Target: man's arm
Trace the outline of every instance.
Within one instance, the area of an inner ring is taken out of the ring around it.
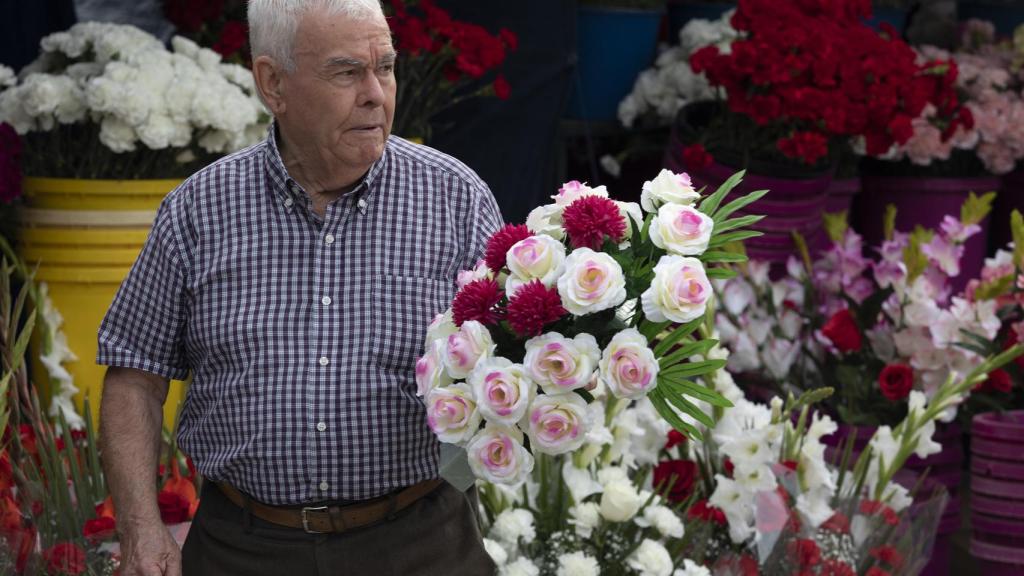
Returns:
[[[106,373],[101,403],[101,442],[103,466],[107,482],[113,497],[122,548],[122,575],[127,576],[180,576],[180,550],[161,520],[154,477],[157,469],[162,429],[162,406],[168,392],[169,380],[160,376],[136,369],[111,367]]]

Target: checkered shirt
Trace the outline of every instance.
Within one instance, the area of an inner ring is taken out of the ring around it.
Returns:
[[[147,242],[119,290],[99,329],[97,364],[134,368],[177,380],[193,376],[182,411],[178,440],[205,478],[230,483],[260,501],[275,505],[371,498],[437,476],[439,444],[427,425],[423,404],[416,394],[414,363],[422,351],[426,327],[452,300],[457,272],[471,267],[481,258],[489,236],[501,226],[501,216],[489,188],[466,165],[438,151],[394,137],[356,189],[330,204],[323,219],[313,212],[311,199],[286,171],[271,131],[266,141],[225,158],[195,174],[167,196],[160,207]]]

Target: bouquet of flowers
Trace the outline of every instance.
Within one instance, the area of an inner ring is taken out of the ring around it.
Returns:
[[[501,66],[509,52],[518,47],[518,37],[512,32],[503,28],[495,36],[477,24],[455,20],[431,0],[391,0],[388,4],[391,14],[388,20],[394,35],[399,56],[395,66],[398,82],[397,106],[393,131],[397,135],[429,140],[432,120],[439,112],[467,98],[493,95],[503,100],[509,97],[511,88],[505,77],[498,73],[489,83],[483,80]]]
[[[78,24],[67,31],[51,34],[41,41],[42,55],[20,73],[17,83],[0,92],[0,121],[10,124],[23,138],[24,173],[30,176],[124,179],[184,177],[219,155],[251,145],[263,138],[270,119],[256,93],[250,71],[240,66],[222,63],[220,55],[180,36],[173,38],[171,52],[156,38],[132,26],[89,22]],[[0,86],[12,83],[12,71],[0,69]]]
[[[870,156],[885,154],[893,145],[905,143],[912,134],[912,123],[930,103],[949,113],[953,133],[959,123],[969,123],[969,116],[963,115],[947,80],[950,64],[941,62],[918,63],[913,51],[890,26],[884,25],[882,34],[865,25],[863,19],[871,15],[869,1],[831,0],[820,2],[741,0],[731,22],[741,37],[732,43],[728,54],[711,45],[691,54],[692,71],[705,74],[712,86],[724,90],[726,106],[712,120],[702,137],[704,146],[714,157],[724,153],[785,163],[816,167],[826,159],[831,145],[851,139]]]
[[[637,78],[632,92],[625,97],[619,105],[618,116],[624,127],[631,128],[639,120],[641,124],[668,125],[674,120],[679,109],[689,102],[714,99],[715,94],[704,75],[695,73],[690,65],[690,56],[697,50],[707,46],[716,46],[723,52],[728,52],[729,43],[737,37],[737,33],[728,22],[734,11],[729,11],[717,20],[692,19],[679,31],[679,45],[668,48],[658,55],[654,67],[643,71]]]

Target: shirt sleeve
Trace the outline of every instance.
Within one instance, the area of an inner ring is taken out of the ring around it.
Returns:
[[[149,235],[139,255],[119,289],[100,326],[98,340],[97,364],[138,369],[172,379],[183,380],[188,374],[188,366],[184,350],[184,336],[187,315],[186,298],[186,271],[176,241],[174,222],[174,191],[161,205]]]
[[[500,210],[494,197],[487,185],[481,182],[475,187],[474,204],[470,225],[472,229],[471,234],[472,241],[468,253],[469,258],[461,268],[465,270],[473,269],[478,261],[484,257],[488,241],[504,224]]]

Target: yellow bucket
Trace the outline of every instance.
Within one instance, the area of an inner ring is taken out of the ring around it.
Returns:
[[[42,209],[76,211],[133,211],[156,210],[165,196],[183,181],[175,179],[157,180],[102,180],[43,178],[25,178],[23,182],[24,195],[28,204],[34,208]]]
[[[62,328],[67,337],[69,347],[79,360],[65,364],[80,392],[75,399],[80,411],[85,395],[90,398],[93,421],[97,422],[105,367],[96,365],[97,335],[102,319],[145,242],[159,201],[149,210],[99,210],[25,209],[21,211],[18,244],[20,254],[30,268],[37,267],[36,282],[47,282],[50,297],[64,320]],[[185,383],[173,380],[164,409],[164,423],[168,428],[172,426],[178,405],[184,400]],[[48,406],[50,394],[45,381],[47,373],[39,360],[39,343],[34,341],[31,348],[36,383],[42,386],[44,399]],[[165,194],[181,181],[169,181],[162,189]],[[149,181],[143,187],[152,187],[153,182]]]

